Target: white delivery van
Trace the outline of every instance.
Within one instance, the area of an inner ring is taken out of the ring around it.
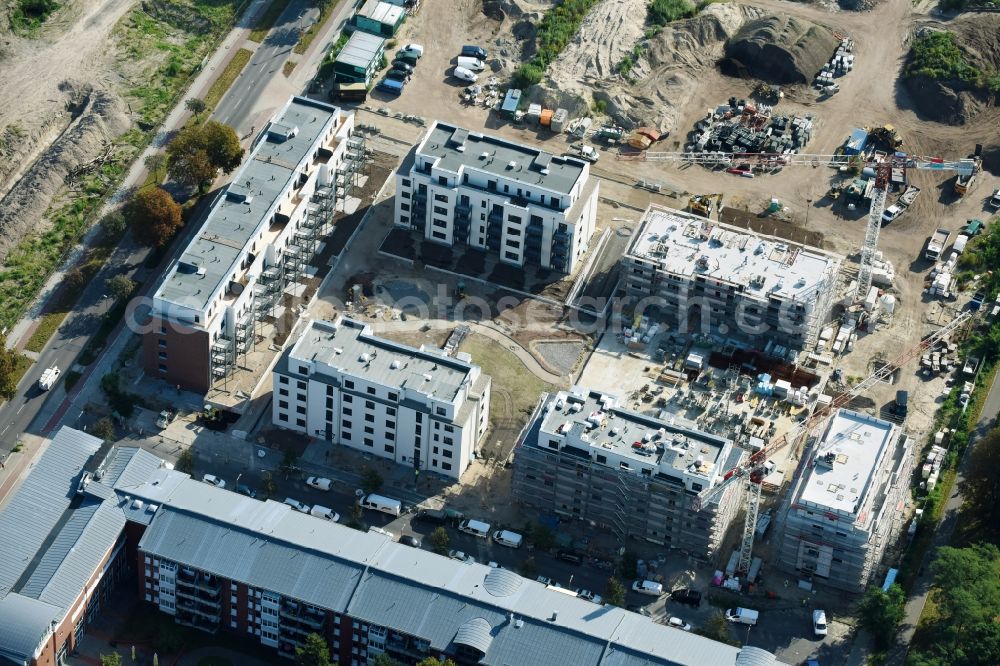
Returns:
[[[459,56],[457,59],[457,65],[473,72],[479,72],[485,70],[485,65],[483,61],[475,57]]]
[[[969,240],[969,236],[963,234],[958,236],[957,237],[952,248],[955,253],[960,254],[964,251]]]
[[[755,610],[739,607],[732,609],[728,609],[725,614],[726,619],[732,622],[740,623],[752,626],[756,624],[759,616],[759,612]]]
[[[639,593],[658,597],[663,594],[663,587],[661,583],[648,580],[637,580],[633,582],[632,590]]]
[[[468,69],[460,66],[456,66],[453,71],[453,75],[457,78],[466,82],[475,83],[477,79],[477,75]]]
[[[329,491],[332,483],[329,478],[311,476],[306,479],[306,485],[319,490],[325,491]]]
[[[521,546],[523,539],[522,535],[511,531],[503,530],[494,532],[493,537],[494,541],[501,545],[513,548],[518,548]]]
[[[335,522],[339,521],[340,517],[339,515],[331,509],[320,505],[314,505],[310,511],[311,515],[329,520]]]
[[[402,504],[400,500],[390,498],[374,494],[369,494],[364,496],[359,500],[359,504],[364,508],[380,511],[398,517],[402,509]]]
[[[460,521],[458,528],[459,530],[481,538],[489,538],[491,528],[490,524],[480,521],[472,519]]]

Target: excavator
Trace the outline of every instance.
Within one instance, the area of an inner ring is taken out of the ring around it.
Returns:
[[[720,193],[715,194],[699,195],[694,195],[689,199],[688,208],[689,212],[703,217],[710,218],[713,210],[712,200],[717,198],[717,208],[721,209],[724,195]]]

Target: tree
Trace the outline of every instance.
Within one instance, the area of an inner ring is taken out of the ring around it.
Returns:
[[[624,586],[616,576],[610,576],[607,581],[604,592],[604,599],[606,603],[617,606],[622,606],[625,602],[626,590]]]
[[[544,525],[538,524],[533,527],[532,534],[532,542],[537,549],[544,551],[551,549],[555,544],[555,540],[554,535],[551,529]]]
[[[183,451],[182,450],[175,464],[175,470],[188,474],[193,474],[194,468],[194,458],[193,453],[189,447]]]
[[[363,490],[367,493],[375,493],[381,490],[384,482],[383,478],[378,471],[371,467],[365,467],[361,476],[361,485]]]
[[[144,164],[153,175],[153,179],[157,185],[163,182],[166,174],[167,162],[167,156],[163,153],[154,153],[147,156],[144,160]]]
[[[348,523],[348,526],[357,529],[362,529],[364,513],[362,508],[359,503],[355,502],[352,506],[351,519]]]
[[[110,418],[106,417],[103,417],[94,424],[90,429],[90,434],[101,439],[108,441],[114,441],[116,434],[114,425]]]
[[[441,660],[434,657],[428,657],[416,663],[416,666],[457,666],[456,662],[448,658]]]
[[[277,486],[270,472],[264,472],[261,477],[261,489],[265,499],[272,497],[277,491]]]
[[[438,527],[430,534],[429,539],[433,552],[443,555],[448,551],[450,544],[450,538],[447,531],[444,527]]]
[[[721,611],[715,611],[707,620],[702,627],[696,630],[696,633],[716,641],[732,645],[739,645],[739,642],[733,639],[730,632],[729,623]]]
[[[225,173],[230,173],[241,163],[244,151],[234,130],[229,126],[213,121],[208,121],[202,124],[185,126],[167,146],[168,172],[171,177],[183,184],[198,188],[203,192],[205,184],[213,181],[220,169]]]
[[[618,572],[620,576],[626,579],[633,579],[638,577],[638,570],[637,566],[638,560],[637,555],[632,551],[626,551],[624,553],[618,568]]]
[[[122,660],[121,655],[116,652],[109,654],[100,654],[100,662],[101,666],[122,666]]]
[[[520,567],[520,574],[526,578],[533,579],[537,576],[537,564],[533,556],[528,556],[522,563]]]
[[[1000,466],[1000,428],[995,428],[989,432],[976,443],[970,454],[968,470],[965,475],[964,491],[969,508],[979,519],[980,524],[987,526],[996,524],[995,520],[1000,516],[998,505],[1000,501],[1000,474],[996,473]]]
[[[190,98],[185,101],[185,107],[197,117],[207,109],[206,103],[201,98]]]
[[[180,205],[176,203],[167,191],[159,187],[141,190],[125,207],[125,216],[135,237],[140,243],[152,247],[163,247],[183,224]]]
[[[316,633],[311,633],[306,638],[304,645],[295,649],[295,662],[297,666],[333,666],[327,644],[324,638]]]
[[[372,666],[401,666],[400,663],[387,654],[383,653],[376,655],[372,662]]]
[[[117,301],[129,298],[133,293],[137,286],[136,282],[123,275],[118,275],[105,280],[105,287],[109,296]]]
[[[897,626],[904,616],[905,595],[900,585],[892,585],[886,593],[880,587],[872,586],[867,589],[858,610],[861,623],[873,637],[879,649],[885,649],[890,645],[896,633]]]
[[[6,349],[5,345],[0,345],[0,397],[8,400],[13,398],[17,392],[17,383],[19,379],[19,353],[14,350]]]
[[[123,213],[119,211],[114,211],[107,214],[100,222],[100,226],[103,233],[102,243],[106,245],[113,245],[120,241],[128,229],[128,224]]]

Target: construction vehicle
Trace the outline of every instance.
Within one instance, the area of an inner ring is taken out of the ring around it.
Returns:
[[[688,211],[703,217],[710,218],[713,211],[712,199],[717,199],[717,207],[721,209],[724,194],[719,193],[714,194],[700,195],[694,195],[689,199],[688,206]]]
[[[570,145],[571,150],[563,154],[566,156],[578,158],[591,163],[596,163],[599,159],[599,155],[597,151],[594,147],[580,143]]]
[[[672,161],[710,166],[730,166],[734,164],[747,165],[738,170],[741,174],[768,171],[795,165],[873,168],[876,174],[873,186],[865,239],[861,248],[856,298],[860,300],[865,298],[871,288],[876,259],[878,238],[881,227],[887,192],[893,171],[910,169],[948,171],[956,172],[961,176],[969,176],[977,171],[981,163],[977,157],[948,161],[935,157],[917,156],[899,152],[889,154],[877,153],[870,157],[821,154],[803,154],[698,152],[694,153],[647,151],[640,153],[618,153],[618,159],[642,159],[648,161]],[[886,125],[891,137],[896,137],[894,128]]]
[[[981,169],[981,157],[975,156],[969,159],[974,163],[974,167],[971,172],[967,174],[959,173],[956,177],[953,189],[955,194],[959,196],[965,196],[972,187]]]
[[[773,439],[738,465],[724,473],[722,482],[695,497],[692,506],[697,511],[720,496],[733,482],[744,481],[746,485],[747,505],[739,558],[736,570],[742,573],[748,572],[752,562],[752,551],[757,525],[763,480],[769,469],[767,463],[777,452],[795,443],[803,436],[817,428],[833,413],[873,386],[885,381],[908,362],[973,320],[974,313],[966,310],[946,325],[926,337],[916,345],[906,350],[890,362],[882,364],[866,378],[847,390],[837,395],[824,406],[816,408],[811,414],[785,434]]]
[[[946,228],[938,228],[928,240],[927,246],[924,255],[927,260],[936,261],[940,259],[950,237],[951,231]]]
[[[761,82],[756,85],[751,94],[760,101],[769,104],[775,104],[784,96],[779,86],[772,86],[766,83]]]
[[[882,225],[888,224],[904,213],[915,201],[921,190],[918,186],[908,186],[896,203],[888,207],[884,212],[882,218]]]

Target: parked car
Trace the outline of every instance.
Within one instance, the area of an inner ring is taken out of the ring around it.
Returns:
[[[286,498],[283,503],[289,506],[293,509],[302,513],[309,514],[311,507],[296,500],[292,498]]]
[[[391,68],[394,69],[403,71],[412,74],[415,70],[414,66],[401,59],[395,59],[391,64]]]
[[[583,562],[583,558],[580,554],[570,550],[559,550],[557,553],[557,559],[573,564],[580,564]]]
[[[477,79],[477,75],[473,72],[463,67],[456,66],[453,71],[453,76],[461,80],[472,83],[475,83]]]
[[[669,599],[678,603],[689,605],[696,608],[700,606],[702,596],[700,591],[683,588],[679,588],[681,589],[673,590],[670,594]]]
[[[160,412],[156,421],[156,427],[162,430],[169,426],[175,418],[175,411],[167,409]]]
[[[328,478],[311,476],[306,479],[306,485],[319,490],[329,491],[333,482]]]
[[[419,511],[415,514],[411,522],[422,522],[431,525],[438,525],[442,526],[448,524],[447,514],[443,511],[431,509]]]
[[[408,43],[402,47],[399,51],[399,53],[403,53],[414,56],[418,58],[422,57],[424,50],[423,46],[419,44],[415,43]]]
[[[536,578],[537,582],[541,583],[547,586],[552,585],[553,583],[552,579],[545,576],[541,575]]]
[[[668,625],[672,627],[678,628],[684,631],[691,631],[691,625],[682,619],[678,617],[674,616],[669,619]]]
[[[461,67],[468,69],[474,72],[482,72],[485,68],[485,63],[479,58],[461,56],[457,58],[456,64]]]
[[[482,47],[474,45],[463,45],[460,55],[462,57],[472,57],[481,60],[485,60],[488,56],[487,51]]]
[[[663,594],[663,587],[661,583],[648,580],[635,580],[632,585],[632,591],[642,594],[658,597]]]
[[[389,78],[385,78],[375,87],[379,90],[392,95],[398,95],[402,93],[406,82]]]
[[[627,606],[627,610],[649,617],[652,614],[643,606],[633,604]]]
[[[812,612],[813,629],[816,636],[826,636],[828,632],[827,621],[825,611],[817,609]]]
[[[400,81],[405,82],[410,78],[410,74],[405,71],[397,69],[393,69],[387,72],[385,76],[387,79]]]
[[[467,563],[472,563],[476,560],[471,556],[467,554],[462,551],[453,549],[449,551],[448,556],[453,559]]]
[[[995,211],[1000,209],[1000,189],[997,189],[993,194],[989,200],[987,204],[989,208]]]
[[[413,536],[409,535],[404,535],[400,538],[399,543],[415,548],[421,548],[421,543],[419,539]]]
[[[577,589],[576,592],[578,597],[597,604],[600,605],[603,603],[603,599],[600,595],[596,594],[592,591],[587,589]]]
[[[214,486],[220,488],[224,488],[226,484],[224,480],[220,478],[210,474],[205,474],[202,480],[206,483]]]
[[[331,509],[320,505],[313,505],[310,510],[310,515],[328,520],[334,522],[339,522],[340,518],[339,514]]]
[[[245,484],[238,484],[236,488],[237,492],[251,498],[255,498],[257,494],[255,490],[249,486]]]

